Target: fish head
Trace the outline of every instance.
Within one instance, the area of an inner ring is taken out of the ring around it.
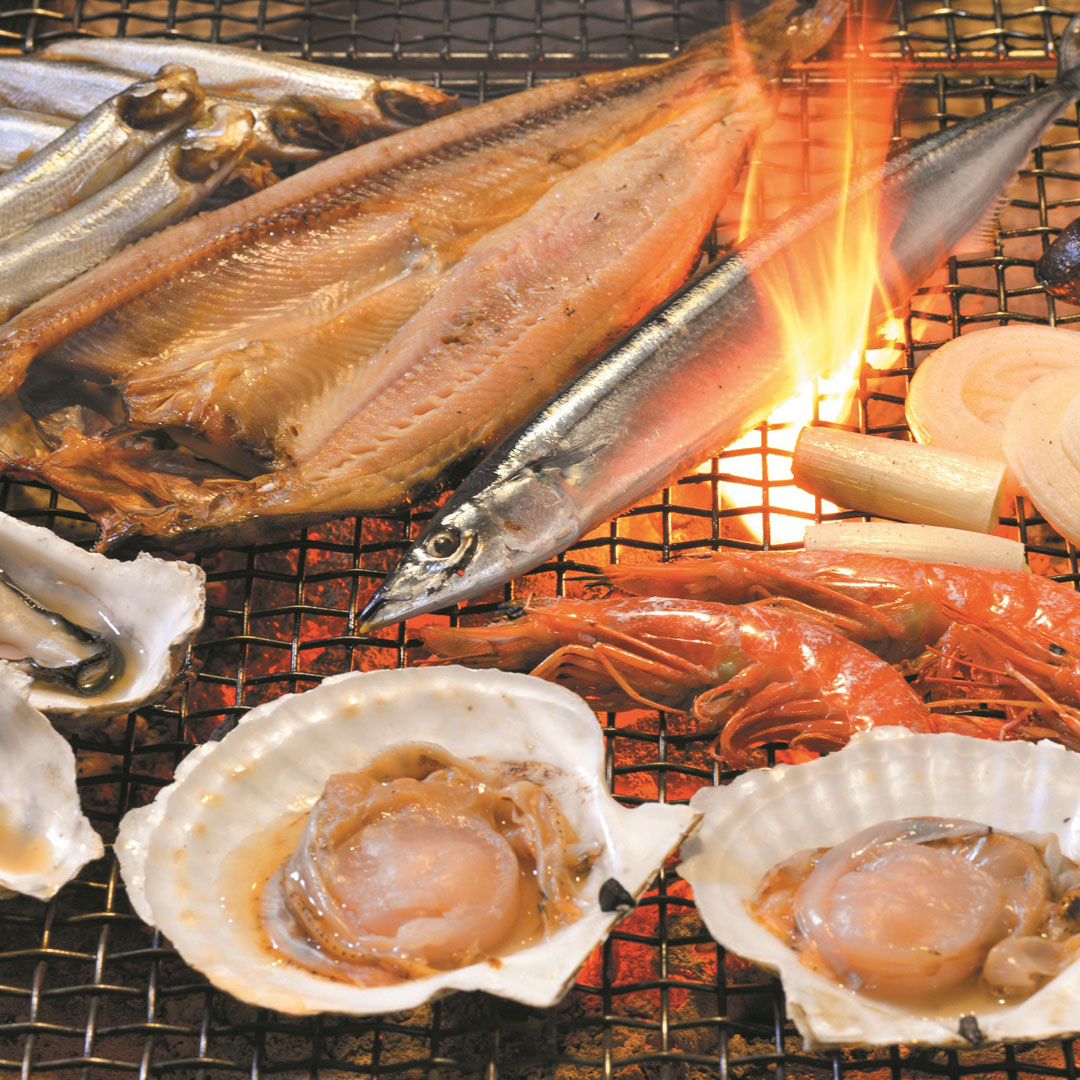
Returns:
[[[398,566],[385,580],[361,615],[362,631],[380,627],[475,597],[533,568],[572,544],[581,534],[578,518],[572,511],[567,492],[541,470],[528,469],[482,484],[469,485],[476,490],[458,492],[434,518],[405,552]]]

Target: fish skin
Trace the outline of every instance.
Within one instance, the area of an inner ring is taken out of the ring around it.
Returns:
[[[251,113],[229,105],[216,105],[203,117],[151,153],[113,183],[69,208],[0,242],[0,321],[134,241],[190,212],[225,179],[253,141]],[[208,169],[208,176],[195,180],[183,174],[190,169],[195,157],[198,170]]]
[[[826,296],[815,276],[821,237],[854,201],[881,196],[880,227],[887,256],[879,260],[882,285],[878,315],[903,302],[994,205],[1053,119],[1080,96],[1080,19],[1076,17],[1063,34],[1058,82],[1027,97],[924,138],[857,182],[847,200],[838,192],[788,217],[689,284],[544,405],[470,474],[410,547],[361,615],[364,631],[472,598],[533,568],[570,546],[588,531],[678,476],[761,421],[813,374],[785,364],[786,338],[754,281],[766,263],[787,273],[808,314],[820,310]],[[806,354],[828,356],[810,338]]]
[[[30,225],[57,214],[109,185],[179,128],[197,118],[203,107],[205,96],[191,69],[176,66],[162,69],[155,77],[134,83],[123,92],[98,106],[39,152],[0,178],[0,238],[7,238]]]
[[[173,39],[94,37],[70,37],[47,44],[37,55],[48,59],[88,62],[148,75],[165,63],[180,63],[195,69],[202,85],[208,89],[247,96],[269,103],[295,96],[331,103],[363,120],[374,133],[387,134],[446,114],[457,109],[457,98],[435,88],[398,77],[384,77],[242,47]]]
[[[71,126],[72,121],[54,115],[0,106],[0,170],[9,170],[56,139]]]
[[[359,117],[345,105],[297,95],[269,101],[218,91],[207,93],[208,104],[230,104],[248,109],[255,118],[255,142],[251,153],[271,163],[316,161],[336,149],[353,146],[406,127],[398,122],[379,125],[373,117]],[[0,57],[0,102],[21,109],[45,112],[77,120],[139,79],[141,73],[74,61],[46,60],[36,56]]]
[[[140,529],[173,546],[222,542],[260,534],[258,518],[198,530],[208,502],[238,485],[236,476],[214,475],[180,457],[136,441],[143,420],[160,424],[168,399],[174,398],[195,416],[204,406],[183,387],[184,369],[204,362],[213,334],[232,334],[226,348],[245,351],[255,337],[267,343],[270,354],[288,337],[281,319],[333,317],[402,277],[407,264],[423,267],[429,255],[440,262],[434,273],[448,272],[484,234],[520,215],[570,169],[618,150],[686,111],[703,97],[746,80],[744,66],[726,56],[724,38],[717,36],[666,64],[590,75],[504,98],[341,155],[240,202],[176,227],[131,249],[15,318],[0,333],[0,386],[8,412],[16,398],[46,412],[78,403],[61,396],[118,387],[114,433],[72,439],[61,451],[45,445],[23,451],[37,460],[16,462],[68,491],[102,519],[109,540]],[[271,460],[282,419],[274,397],[268,431],[253,422],[242,434],[248,459]],[[816,49],[838,18],[843,5],[827,0],[816,23],[798,27],[797,43]],[[335,367],[319,360],[326,397],[352,373],[352,362]],[[295,253],[280,254],[287,244],[303,252],[304,287],[297,288]],[[153,403],[153,366],[161,364],[168,380]],[[248,304],[244,327],[237,328],[230,304]],[[362,233],[353,251],[342,222]],[[789,22],[778,19],[785,49],[792,39]],[[354,294],[356,267],[368,267]],[[122,397],[126,385],[138,385],[131,401]],[[188,320],[179,330],[173,316],[178,312]],[[259,375],[278,383],[270,366]],[[250,329],[251,320],[264,320],[257,334]],[[180,504],[177,515],[161,501]],[[780,59],[758,56],[764,66]],[[361,258],[375,247],[378,259]]]

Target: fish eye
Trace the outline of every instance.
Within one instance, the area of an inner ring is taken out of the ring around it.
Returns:
[[[457,551],[461,544],[461,535],[456,529],[446,528],[432,535],[427,541],[424,548],[426,554],[434,558],[444,559],[449,557]]]

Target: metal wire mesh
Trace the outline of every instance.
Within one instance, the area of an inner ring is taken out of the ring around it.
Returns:
[[[817,1076],[1050,1076],[1077,1080],[1071,1042],[990,1046],[963,1053],[900,1049],[805,1054],[784,1015],[780,989],[711,943],[683,882],[668,868],[637,910],[587,963],[564,1005],[541,1013],[481,995],[458,995],[408,1014],[366,1019],[284,1017],[238,1003],[213,989],[132,913],[111,857],[92,865],[51,904],[19,899],[0,903],[0,1074],[26,1077],[221,1076],[337,1078],[351,1076],[698,1078],[708,1076],[794,1080]],[[402,666],[412,656],[407,626],[359,636],[357,612],[430,510],[420,509],[386,517],[344,521],[305,531],[290,542],[214,554],[201,560],[210,575],[208,619],[193,652],[196,675],[164,705],[75,736],[84,805],[109,841],[124,810],[152,798],[184,753],[254,705],[346,669]],[[668,54],[717,17],[713,0],[107,0],[8,2],[0,11],[0,42],[21,49],[76,28],[106,34],[168,32],[364,62],[364,66],[425,71],[473,100],[523,87],[539,75]],[[905,387],[921,355],[972,322],[1074,321],[1080,313],[1049,300],[1033,284],[1031,264],[1080,205],[1080,140],[1075,113],[1059,123],[1024,173],[990,254],[956,258],[912,304],[897,348],[870,341],[851,414],[831,417],[871,433],[902,433]],[[657,557],[724,544],[784,546],[822,512],[790,506],[790,423],[770,424],[490,601],[561,591],[577,560]],[[1028,91],[1048,66],[1065,10],[980,0],[963,8],[919,2],[900,3],[878,51],[903,61],[907,77],[893,135],[908,139]],[[637,712],[604,716],[609,783],[624,801],[686,800],[697,787],[724,779],[705,751],[709,740],[680,716]],[[788,78],[774,147],[805,187],[814,182],[821,149],[815,126],[833,68],[819,60]],[[1039,569],[1076,582],[1077,558],[1022,504],[1011,521]],[[27,518],[77,530],[79,519],[41,489],[3,482],[3,503]],[[828,396],[819,392],[813,408],[823,418]]]

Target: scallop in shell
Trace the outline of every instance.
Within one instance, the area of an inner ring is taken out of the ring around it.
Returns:
[[[710,932],[725,948],[781,975],[789,1013],[809,1047],[900,1043],[969,1047],[973,1042],[1047,1039],[1080,1030],[1080,963],[1074,961],[1032,995],[1013,1004],[963,996],[948,1003],[888,1000],[847,988],[804,965],[791,947],[752,917],[748,905],[767,872],[798,853],[839,846],[875,824],[913,818],[961,819],[1011,833],[1055,836],[1065,857],[1080,862],[1080,756],[1054,743],[991,742],[950,734],[917,735],[898,728],[884,728],[857,735],[845,749],[813,762],[747,773],[727,787],[698,791],[691,804],[704,813],[701,829],[684,847],[679,873],[692,884],[697,905]]]
[[[82,812],[76,788],[75,753],[44,716],[27,702],[30,678],[0,662],[0,864],[0,890],[25,894],[44,900],[50,898],[88,862],[103,855],[103,843]]]
[[[33,678],[30,703],[53,717],[107,717],[126,712],[167,692],[183,661],[188,644],[202,625],[205,605],[205,576],[201,568],[188,563],[167,561],[143,554],[126,563],[78,548],[50,531],[0,513],[0,656],[18,665]]]
[[[450,667],[346,674],[326,680],[316,689],[253,709],[222,741],[197,748],[178,768],[176,781],[149,806],[132,811],[123,820],[115,849],[135,911],[169,937],[186,961],[240,1000],[294,1014],[324,1011],[364,1014],[405,1010],[453,990],[482,990],[543,1008],[563,996],[579,967],[620,915],[601,899],[601,887],[613,879],[632,896],[638,896],[699,816],[687,806],[647,804],[631,810],[616,803],[605,786],[603,737],[594,715],[576,694],[530,676]],[[269,942],[260,891],[290,854],[306,819],[332,776],[363,767],[392,747],[421,743],[486,769],[498,765],[544,776],[544,787],[592,860],[575,898],[580,915],[533,944],[458,968],[374,987],[354,984],[288,960]]]

